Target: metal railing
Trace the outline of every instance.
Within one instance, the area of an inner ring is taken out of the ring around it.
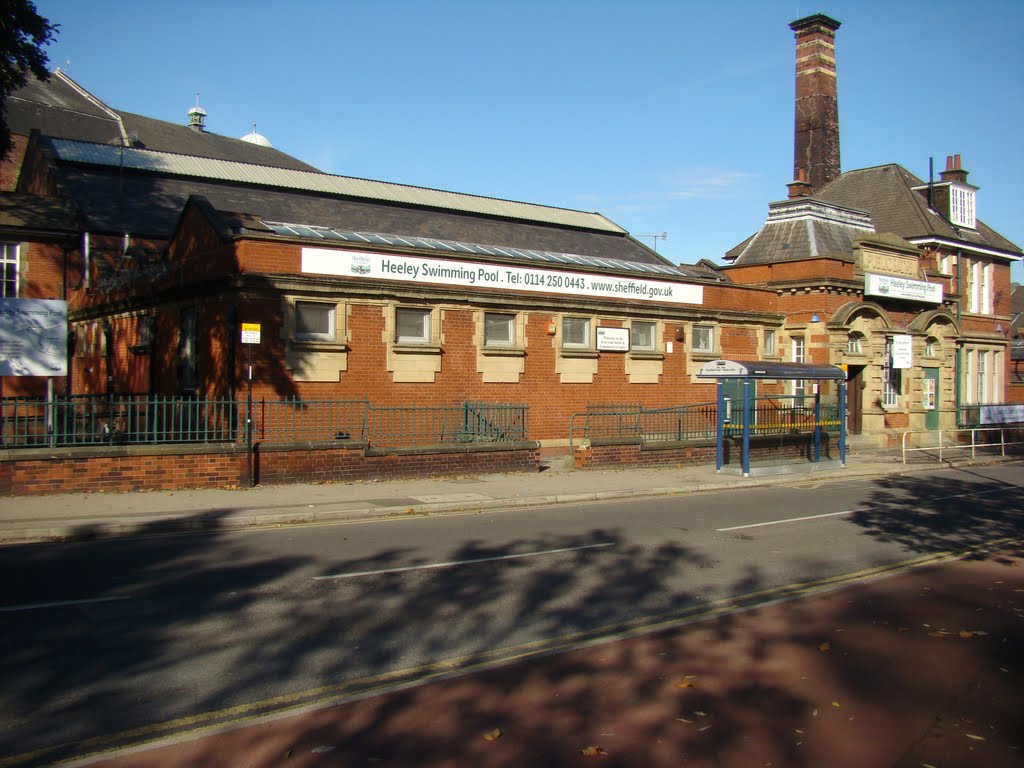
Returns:
[[[241,404],[230,400],[202,400],[194,398],[147,395],[83,395],[61,397],[49,400],[20,397],[0,398],[0,445],[5,448],[164,443],[201,443],[230,441],[241,438],[239,432]]]
[[[91,446],[125,444],[204,443],[240,443],[245,441],[246,401],[148,395],[61,396],[52,400],[18,397],[0,398],[0,448]],[[252,411],[252,440],[266,444],[305,441],[355,440],[382,447],[426,446],[452,442],[509,442],[528,438],[527,404],[469,402],[434,406],[376,406],[366,400],[292,399],[254,401]]]
[[[750,427],[750,435],[774,435],[808,433],[819,427],[826,430],[838,430],[841,424],[838,401],[822,401],[816,414],[814,396],[779,396],[755,397],[752,402],[752,419]],[[731,434],[741,432],[743,428],[742,402],[733,403],[726,427],[727,433]]]
[[[993,453],[998,449],[999,455],[1005,457],[1007,446],[1024,445],[1024,440],[1007,440],[1007,432],[1018,432],[1020,428],[988,427],[966,429],[919,431],[907,431],[901,434],[901,462],[907,464],[907,453],[920,452],[927,458],[934,458],[939,462],[943,461],[943,456],[956,451],[969,451],[971,460],[975,458],[978,452]],[[908,446],[908,438],[921,444]]]
[[[717,402],[649,409],[639,404],[588,404],[585,414],[573,414],[570,420],[570,448],[578,435],[586,439],[640,437],[648,441],[660,441],[715,438],[717,428],[718,409]],[[751,435],[791,434],[811,432],[817,427],[827,430],[838,430],[841,423],[838,402],[827,401],[820,404],[820,411],[816,416],[814,398],[810,396],[766,396],[752,399]],[[743,431],[742,402],[727,402],[725,433],[731,436]]]
[[[277,400],[261,400],[253,402],[253,440],[258,442],[275,443],[302,441],[320,442],[337,439],[342,440],[367,440],[367,414],[370,404],[366,399],[346,399],[342,400],[285,398]]]

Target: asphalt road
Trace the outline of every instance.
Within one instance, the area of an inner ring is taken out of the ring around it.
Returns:
[[[87,752],[111,738],[125,743],[150,734],[183,730],[218,716],[268,712],[394,685],[478,663],[571,644],[672,618],[709,602],[871,569],[933,552],[963,549],[1020,533],[1021,465],[1008,464],[866,480],[804,481],[771,488],[513,511],[403,518],[367,524],[336,524],[0,548],[0,765],[40,765]]]

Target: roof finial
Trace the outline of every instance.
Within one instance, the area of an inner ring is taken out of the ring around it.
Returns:
[[[204,131],[205,127],[204,123],[207,115],[206,111],[199,106],[199,94],[197,91],[196,96],[196,104],[187,113],[189,120],[188,127],[198,131]]]

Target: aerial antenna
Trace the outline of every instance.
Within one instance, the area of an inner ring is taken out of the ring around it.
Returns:
[[[665,232],[659,233],[645,234],[637,235],[640,237],[648,237],[653,238],[654,242],[653,248],[656,253],[658,249],[658,239],[667,240],[667,233]]]

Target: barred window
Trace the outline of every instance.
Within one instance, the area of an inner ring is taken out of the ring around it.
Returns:
[[[892,351],[893,343],[891,338],[887,338],[883,364],[883,406],[889,408],[899,407],[902,388],[902,370],[892,366]]]
[[[590,345],[590,319],[579,317],[564,317],[562,323],[562,347],[572,349],[588,349]]]
[[[484,312],[484,347],[510,347],[515,345],[515,314]]]
[[[430,308],[406,307],[395,307],[395,342],[401,344],[428,344],[431,340],[431,312]]]
[[[334,341],[336,334],[336,304],[319,302],[303,301],[295,301],[295,336],[296,340],[321,341]]]
[[[714,326],[697,325],[693,327],[692,350],[702,352],[712,352],[714,349]]]
[[[633,321],[630,326],[630,349],[638,351],[655,351],[655,323],[650,322]]]

